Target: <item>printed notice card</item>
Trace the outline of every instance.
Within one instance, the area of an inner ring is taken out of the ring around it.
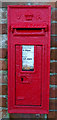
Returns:
[[[33,71],[34,69],[34,46],[32,45],[23,45],[22,48],[22,70],[25,71]]]

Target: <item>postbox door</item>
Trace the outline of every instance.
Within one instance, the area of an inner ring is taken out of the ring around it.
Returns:
[[[24,106],[28,105],[33,106],[37,105],[41,105],[42,90],[41,85],[42,84],[41,81],[41,77],[42,71],[41,73],[42,61],[42,46],[26,45],[16,45],[15,49],[16,53],[16,105],[22,105],[20,106],[26,105]]]

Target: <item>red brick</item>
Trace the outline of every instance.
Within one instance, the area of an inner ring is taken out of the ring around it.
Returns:
[[[55,112],[54,111],[52,112],[53,111],[49,112],[48,117],[48,120],[49,120],[49,118],[54,118],[54,120],[55,120]]]
[[[57,21],[57,9],[54,10],[53,8],[52,13],[52,17],[51,15],[52,21]]]
[[[55,100],[55,110],[57,110],[57,100]]]
[[[55,75],[55,85],[57,85],[57,75]]]
[[[7,85],[2,85],[2,93],[3,95],[7,95],[8,91],[8,89]]]
[[[57,8],[55,11],[55,21],[57,21]]]
[[[2,24],[0,24],[0,34],[2,34]]]
[[[57,49],[51,49],[50,54],[50,59],[53,60],[57,60]]]
[[[55,99],[53,100],[49,100],[49,109],[52,110],[56,110],[57,108],[57,100]]]
[[[0,58],[7,58],[7,49],[5,48],[0,48]]]
[[[57,0],[55,3],[55,8],[57,8]]]
[[[55,34],[55,23],[52,23],[51,26],[51,34]]]
[[[6,107],[7,105],[6,104],[6,100],[7,102],[6,98],[2,97],[0,97],[0,107]]]
[[[0,85],[0,95],[7,95],[8,94],[8,90],[7,85]]]
[[[53,85],[57,85],[57,75],[52,75],[54,76],[50,76],[50,84]]]
[[[57,34],[57,23],[52,23],[51,26],[51,34]]]
[[[48,120],[49,120],[50,117],[50,120],[56,120],[57,120],[57,110],[56,112],[54,111],[50,111],[48,115]],[[54,118],[55,119],[53,119],[53,118]]]
[[[53,87],[51,89],[50,87],[49,96],[51,98],[57,98],[57,88]]]
[[[56,110],[55,115],[56,120],[57,120],[57,112]]]
[[[57,98],[57,88],[55,88],[55,98]]]
[[[0,34],[7,34],[7,24],[0,24]]]
[[[52,16],[51,17],[52,21],[55,21],[55,10],[52,10]]]
[[[7,72],[0,72],[0,83],[3,83],[7,84]]]
[[[2,61],[0,59],[0,70],[2,70]]]
[[[7,70],[7,60],[0,60],[0,70]]]
[[[55,23],[55,34],[57,34],[57,23]]]
[[[49,46],[53,47],[57,47],[57,36],[52,36],[51,39],[51,45]]]
[[[57,68],[57,62],[53,62],[51,63],[50,64],[50,71],[51,73],[55,73]],[[56,65],[56,69],[55,67]]]
[[[55,71],[57,74],[57,61],[55,64]]]

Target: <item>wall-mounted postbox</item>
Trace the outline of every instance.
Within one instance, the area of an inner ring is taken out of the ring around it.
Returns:
[[[14,5],[12,6],[8,6],[8,109],[9,113],[48,113],[49,109],[49,83],[50,65],[50,25],[51,11],[51,7],[47,5],[34,5],[30,6],[26,5]]]

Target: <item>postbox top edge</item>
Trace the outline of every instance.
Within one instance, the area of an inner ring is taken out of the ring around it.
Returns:
[[[51,8],[51,5],[8,5],[8,8],[19,8],[17,7],[22,8]]]

